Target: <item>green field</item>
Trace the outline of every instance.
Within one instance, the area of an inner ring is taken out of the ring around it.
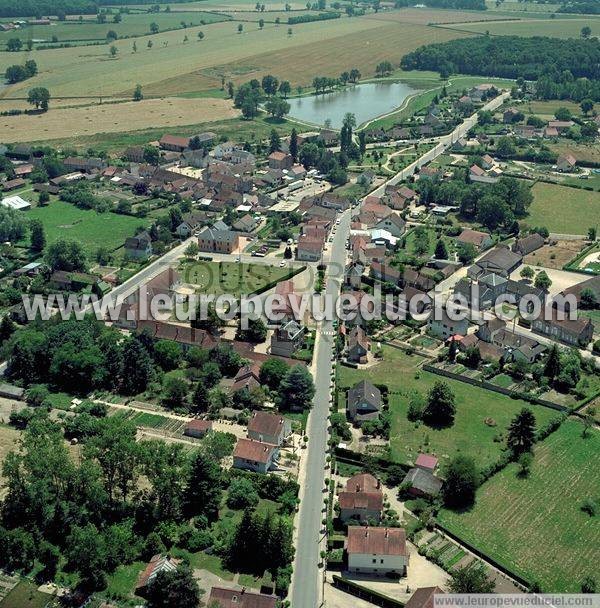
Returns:
[[[30,582],[23,580],[16,585],[0,603],[0,608],[44,608],[47,604],[52,599],[50,595],[43,593],[37,591],[37,586]]]
[[[41,43],[51,43],[54,36],[58,39],[58,43],[71,42],[77,42],[106,41],[106,33],[112,29],[121,38],[127,38],[150,35],[150,24],[155,23],[159,26],[160,31],[182,29],[182,39],[185,32],[181,23],[185,21],[186,27],[201,26],[203,21],[206,24],[227,20],[227,17],[208,12],[168,13],[141,13],[123,14],[121,23],[112,23],[112,15],[107,15],[107,23],[101,24],[97,20],[85,19],[80,22],[73,19],[61,22],[54,21],[49,25],[30,26],[18,32],[0,32],[0,44],[5,43],[9,38],[20,37],[22,41],[32,39]],[[138,46],[144,43],[138,41]]]
[[[294,274],[288,267],[281,268],[268,265],[227,262],[216,262],[198,261],[200,262],[185,263],[180,270],[183,282],[188,283],[196,287],[199,293],[209,293],[217,296],[223,294],[246,295],[258,292],[270,283],[288,278]]]
[[[533,19],[529,20],[479,23],[471,23],[452,25],[447,26],[466,31],[483,34],[487,32],[491,35],[510,35],[527,37],[536,36],[547,36],[561,38],[580,38],[581,27],[588,26],[592,29],[592,36],[600,36],[600,19],[589,16],[579,18],[553,19]]]
[[[534,200],[529,208],[529,214],[525,221],[529,226],[546,226],[550,232],[562,234],[573,234],[586,235],[589,227],[595,224],[600,213],[600,193],[545,183],[537,183],[533,187]]]
[[[443,379],[451,386],[456,398],[457,411],[454,426],[442,429],[434,429],[423,424],[417,425],[409,421],[406,416],[410,396],[416,391],[425,394],[441,377],[418,369],[423,360],[419,355],[409,355],[398,349],[383,345],[384,360],[365,371],[339,366],[340,387],[345,388],[366,377],[373,383],[388,385],[390,392],[389,400],[392,417],[390,444],[393,459],[405,463],[412,462],[420,451],[430,451],[438,455],[444,461],[458,454],[467,454],[477,458],[478,464],[483,467],[493,462],[500,456],[504,443],[493,441],[497,435],[504,433],[511,420],[522,407],[529,407],[534,412],[538,426],[543,426],[556,417],[557,413],[547,408],[536,406],[458,381]],[[490,426],[484,422],[488,418],[493,419],[495,426]]]
[[[586,498],[599,499],[598,472],[600,468],[600,434],[596,431],[586,439],[582,438],[582,425],[570,419],[541,444],[536,447],[535,458],[529,478],[520,478],[517,473],[518,466],[513,464],[493,477],[479,490],[475,507],[466,513],[440,512],[439,521],[461,538],[488,554],[512,571],[532,582],[537,581],[545,592],[579,592],[582,579],[587,575],[597,576],[600,557],[600,521],[581,511],[580,506]]]
[[[27,213],[27,219],[40,219],[45,227],[47,243],[52,243],[59,239],[67,239],[81,242],[88,254],[93,254],[101,246],[114,250],[122,246],[126,238],[133,235],[138,227],[148,225],[148,220],[110,213],[98,213],[92,210],[82,210],[71,204],[58,200],[53,200],[48,206],[31,208]]]

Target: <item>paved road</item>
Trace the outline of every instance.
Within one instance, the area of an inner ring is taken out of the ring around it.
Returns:
[[[385,182],[370,194],[376,196],[380,196],[384,194],[386,184],[395,185],[413,175],[415,171],[444,153],[449,148],[460,138],[466,135],[471,128],[477,123],[478,117],[478,112],[467,118],[449,134],[438,138],[439,143],[429,151]],[[504,103],[510,96],[510,92],[505,92],[500,95],[481,108],[483,110],[494,110]]]
[[[292,608],[315,608],[321,604],[321,584],[323,573],[318,567],[322,532],[323,507],[326,457],[328,434],[328,423],[331,375],[333,367],[332,357],[333,353],[334,329],[332,321],[324,321],[318,325],[315,356],[316,364],[315,384],[316,392],[308,422],[307,433],[309,438],[305,466],[305,483],[297,521],[298,537],[290,596]],[[334,297],[338,295],[343,278],[346,257],[345,242],[349,234],[351,209],[340,216],[341,221],[337,228],[334,240],[329,249],[330,254],[326,274],[326,293]]]

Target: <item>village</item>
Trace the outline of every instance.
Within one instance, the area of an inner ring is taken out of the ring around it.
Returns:
[[[327,127],[257,143],[222,141],[211,131],[184,138],[167,132],[157,141],[127,148],[120,157],[96,156],[18,144],[0,146],[2,201],[14,234],[0,246],[2,334],[9,375],[0,387],[0,416],[13,443],[43,404],[53,421],[65,426],[69,449],[77,451],[99,430],[88,429],[94,408],[132,424],[137,442],[159,439],[186,452],[200,447],[218,463],[222,502],[211,522],[193,524],[207,538],[194,544],[177,535],[166,549],[108,572],[109,591],[94,595],[97,606],[119,606],[143,596],[156,577],[189,562],[207,606],[277,607],[289,591],[291,557],[274,573],[237,569],[224,556],[225,539],[242,532],[248,506],[291,527],[302,518],[308,485],[314,481],[323,504],[316,516],[322,535],[319,569],[327,605],[427,607],[457,572],[481,572],[490,589],[513,593],[553,586],[561,575],[490,556],[488,530],[481,550],[476,525],[448,507],[476,461],[481,484],[520,474],[525,485],[532,459],[511,457],[510,429],[532,414],[531,444],[541,451],[565,434],[557,460],[598,423],[600,332],[600,244],[597,237],[599,170],[593,161],[556,151],[574,137],[598,142],[599,117],[588,120],[586,112],[540,118],[529,111],[527,86],[517,83],[511,91],[482,83],[458,94],[442,95],[411,122],[350,133],[364,146],[362,160],[347,167],[349,181],[341,185],[311,162],[314,152],[340,154],[340,133]],[[41,331],[36,320],[28,317],[21,295],[120,295],[125,303],[116,319],[101,318],[101,329],[149,352],[155,374],[126,392],[108,381],[89,384],[85,392],[70,391],[60,372],[77,375],[80,370],[60,365],[54,352],[32,385],[16,344],[27,331]],[[243,329],[238,321],[148,319],[145,299],[159,295],[172,304],[202,293],[282,297],[280,320],[258,319]],[[340,291],[354,300],[355,318],[326,325],[310,317],[295,318],[293,301]],[[388,294],[405,303],[392,307],[393,319],[364,320],[357,308],[366,295],[381,300]],[[324,408],[323,466],[315,472],[310,450],[322,452],[310,429],[309,412],[314,394]],[[568,227],[562,228],[549,202],[569,191],[576,199]],[[592,569],[570,561],[568,575],[579,584]],[[593,481],[586,470],[576,486],[592,500]],[[457,321],[450,312],[461,307],[469,314]],[[9,576],[4,595],[20,583]],[[548,314],[532,314],[534,301]],[[531,495],[544,494],[531,480]],[[562,318],[576,306],[577,319]],[[526,528],[526,514],[516,528]]]

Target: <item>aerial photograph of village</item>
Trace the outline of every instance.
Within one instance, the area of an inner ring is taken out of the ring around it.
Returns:
[[[497,608],[514,607],[600,608],[600,0],[0,0],[0,608]]]

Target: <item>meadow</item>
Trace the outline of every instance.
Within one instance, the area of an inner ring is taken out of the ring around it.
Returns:
[[[585,498],[598,499],[598,472],[600,465],[600,432],[591,430],[587,440],[582,437],[582,425],[579,421],[567,420],[558,430],[537,446],[529,477],[518,476],[518,465],[512,464],[489,480],[479,489],[475,506],[467,512],[459,513],[441,510],[438,520],[451,531],[480,550],[492,556],[504,566],[531,582],[539,582],[543,591],[562,592],[579,592],[582,579],[587,575],[597,576],[600,554],[600,527],[597,516],[591,517],[580,509]]]
[[[533,410],[539,428],[556,418],[557,413],[547,408],[530,405],[525,402],[461,382],[445,379],[456,396],[457,413],[453,427],[439,429],[411,422],[406,417],[410,397],[417,391],[424,395],[441,377],[419,368],[424,359],[418,355],[410,355],[398,349],[383,345],[383,361],[365,371],[339,366],[339,386],[344,389],[365,378],[376,384],[385,384],[390,388],[389,403],[392,419],[391,423],[390,446],[393,460],[403,463],[413,462],[420,451],[432,452],[441,458],[442,463],[459,454],[465,454],[474,457],[482,468],[498,459],[505,443],[497,440],[505,431],[512,418],[525,406]],[[486,425],[486,419],[494,422]]]
[[[550,232],[564,234],[573,234],[586,235],[588,229],[594,222],[600,212],[600,193],[563,186],[543,183],[534,184],[532,191],[534,199],[529,208],[529,214],[525,221],[529,226],[546,226]],[[586,183],[582,179],[582,184]]]
[[[51,244],[59,239],[66,239],[78,241],[83,245],[87,254],[92,255],[101,247],[107,247],[112,250],[122,247],[126,238],[133,235],[138,227],[148,225],[148,220],[109,212],[101,213],[91,210],[84,210],[64,201],[53,200],[49,205],[42,207],[35,207],[27,212],[27,219],[41,219],[45,229],[47,244]]]

